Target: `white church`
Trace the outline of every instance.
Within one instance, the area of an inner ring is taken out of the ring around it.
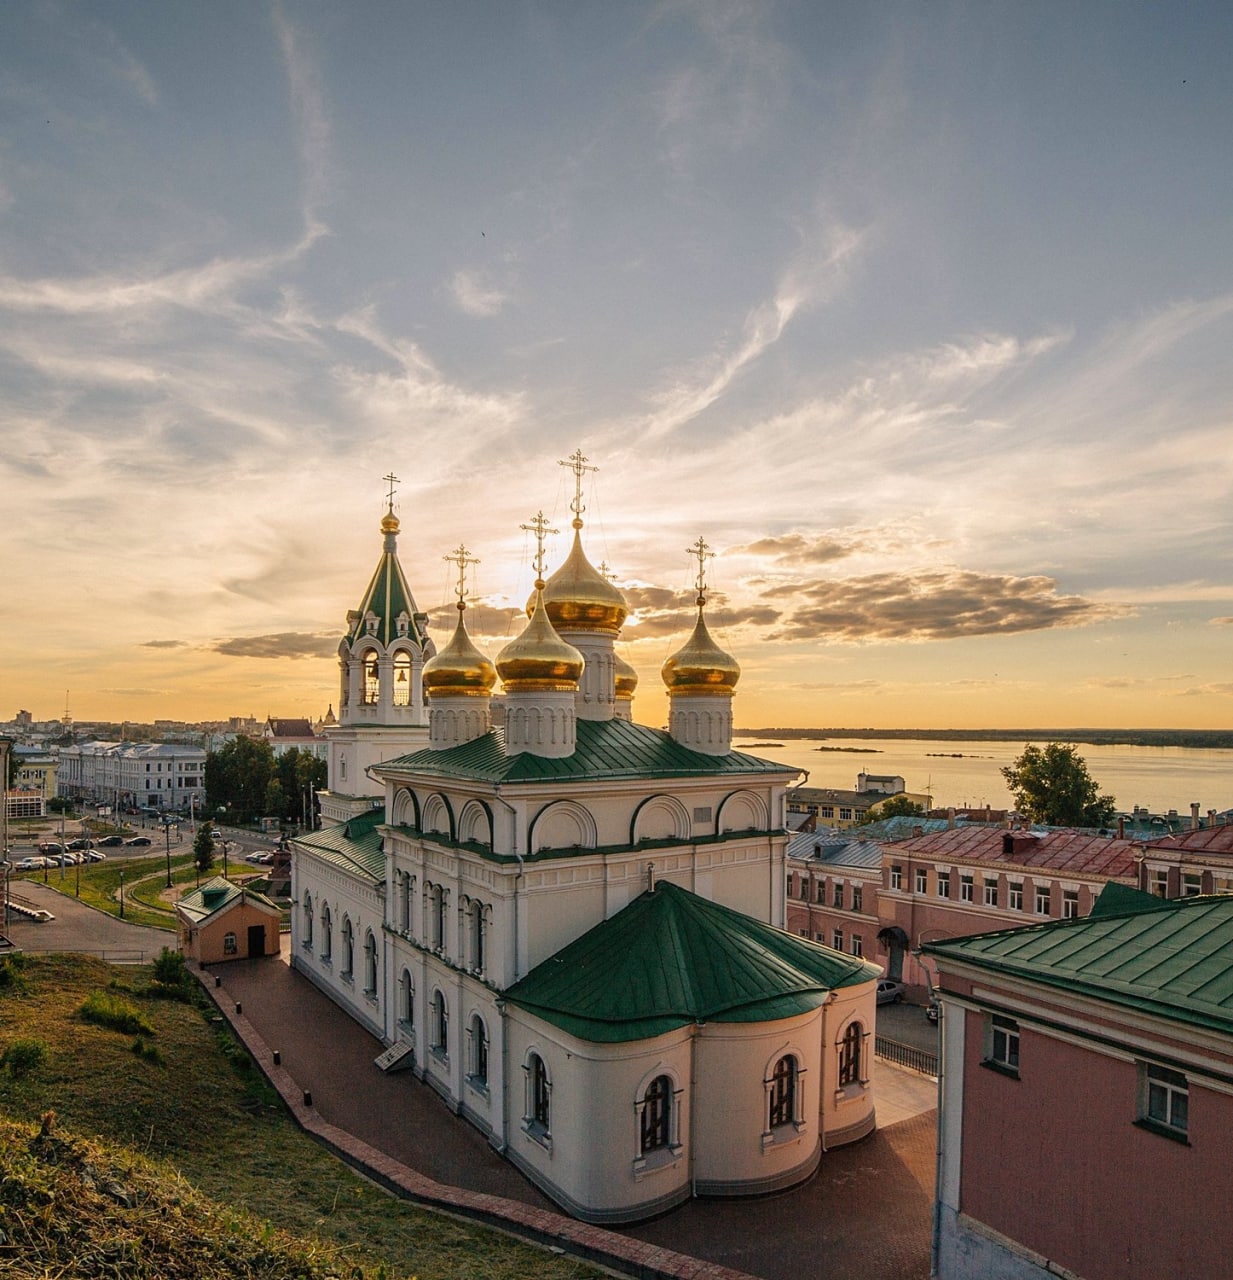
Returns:
[[[671,707],[667,731],[637,724],[631,708],[638,676],[614,649],[628,611],[620,591],[590,564],[581,545],[583,456],[575,453],[574,546],[562,566],[543,580],[543,516],[537,516],[537,580],[525,628],[490,661],[469,639],[465,624],[466,548],[459,548],[458,622],[451,641],[436,653],[399,563],[393,497],[382,523],[383,553],[340,647],[340,711],[329,735],[329,785],[320,800],[324,827],[295,841],[292,869],[292,964],[388,1046],[376,1062],[385,1070],[409,1068],[565,1211],[590,1222],[622,1224],[661,1213],[692,1196],[752,1196],[788,1187],[811,1176],[826,1149],[867,1135],[876,1123],[870,1078],[877,968],[785,932],[785,788],[799,775],[790,768],[732,750],[732,703],[740,667],[712,638],[705,622],[705,543],[698,541],[697,619],[690,638],[662,667]],[[492,701],[499,680],[503,694],[503,724]]]

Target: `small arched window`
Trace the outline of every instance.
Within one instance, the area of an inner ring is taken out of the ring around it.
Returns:
[[[845,1030],[840,1044],[838,1077],[840,1087],[861,1083],[862,1050],[863,1046],[863,1028],[859,1023],[853,1022]]]
[[[486,1026],[482,1017],[478,1013],[472,1016],[469,1032],[470,1043],[469,1048],[470,1055],[469,1074],[473,1082],[478,1085],[486,1086],[488,1081],[488,1064],[489,1044]]]
[[[531,1054],[527,1066],[528,1091],[526,1119],[529,1125],[545,1136],[550,1132],[550,1106],[551,1084],[544,1060],[537,1054]]]
[[[365,961],[364,968],[364,993],[371,998],[376,996],[377,988],[377,946],[375,938],[371,930],[367,930],[365,937],[364,948]]]
[[[311,894],[305,893],[302,911],[302,945],[304,949],[311,950],[313,943],[313,928],[314,918]]]
[[[345,978],[353,978],[354,950],[354,934],[353,927],[348,917],[344,915],[341,934],[343,951],[342,958],[341,976]]]
[[[321,958],[326,963],[330,963],[332,959],[332,915],[329,907],[326,903],[322,908],[322,937]]]
[[[448,1036],[448,1011],[444,994],[438,989],[433,996],[432,1049],[441,1057],[447,1056]]]
[[[483,973],[486,966],[487,927],[484,904],[478,901],[472,901],[469,914],[470,951],[472,968],[477,973]]]
[[[668,1147],[672,1141],[673,1109],[673,1089],[670,1077],[662,1075],[655,1078],[648,1087],[643,1098],[640,1115],[640,1140],[641,1154]]]
[[[399,650],[394,657],[393,669],[394,673],[393,700],[395,706],[408,706],[411,702],[412,670],[412,660],[410,652],[406,650]]]
[[[370,649],[365,651],[361,657],[362,687],[361,700],[364,705],[375,705],[379,702],[380,690],[380,665],[379,656],[376,650]]]
[[[414,1020],[414,984],[409,970],[404,968],[401,973],[399,981],[399,1003],[398,1016],[401,1023],[411,1025]]]
[[[796,1118],[796,1109],[798,1078],[798,1066],[795,1056],[785,1055],[776,1062],[770,1082],[769,1097],[770,1102],[769,1115],[769,1127],[773,1129],[793,1123]]]

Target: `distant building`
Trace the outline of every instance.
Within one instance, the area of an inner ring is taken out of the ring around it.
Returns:
[[[269,717],[265,723],[262,736],[270,744],[275,756],[280,756],[291,750],[297,750],[321,759],[328,759],[328,742],[317,735],[311,722],[305,718],[279,718]]]
[[[184,812],[204,801],[204,767],[206,753],[202,747],[185,744],[155,743],[130,744],[95,741],[61,748],[56,782],[58,794],[80,801],[114,806],[118,809],[153,809],[170,812]]]
[[[1087,919],[1050,920],[1035,927],[924,944],[925,962],[935,967],[942,1004],[942,1067],[934,1272],[940,1280],[1053,1280],[1057,1277],[1116,1280],[1227,1276],[1233,1254],[1233,1218],[1225,1210],[1229,1149],[1233,1141],[1233,896],[1194,897],[1165,902],[1116,886]]]
[[[816,827],[825,827],[838,831],[860,824],[891,796],[901,796],[920,806],[923,813],[932,806],[932,798],[929,794],[908,792],[903,778],[899,776],[868,774],[862,771],[857,777],[857,786],[853,791],[807,786],[790,788],[787,795],[789,815],[807,815],[813,819]],[[794,829],[800,829],[801,823],[792,823]]]
[[[797,833],[789,841],[787,852],[786,926],[789,931],[849,954],[885,964],[885,950],[877,940],[881,925],[879,918],[879,893],[883,878],[884,849],[878,842]]]
[[[1211,813],[1208,826],[1195,828],[1173,836],[1155,838],[1142,845],[1138,869],[1138,888],[1159,897],[1174,898],[1219,893],[1233,893],[1233,824],[1215,825],[1216,814]]]

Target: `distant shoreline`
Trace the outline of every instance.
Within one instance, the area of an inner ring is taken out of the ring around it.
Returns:
[[[1104,746],[1122,745],[1142,747],[1181,747],[1193,749],[1233,749],[1233,730],[1141,729],[1091,729],[1077,728],[1055,729],[951,729],[795,728],[773,727],[740,730],[734,735],[740,738],[812,739],[897,739],[948,742],[1005,741],[1028,743],[1056,741],[1069,743]]]

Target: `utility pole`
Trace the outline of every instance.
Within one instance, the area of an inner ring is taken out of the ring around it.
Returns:
[[[166,855],[166,873],[167,875],[166,886],[169,890],[172,886],[172,880],[170,860],[170,824],[167,820],[167,815],[163,814],[163,827],[165,835]]]

